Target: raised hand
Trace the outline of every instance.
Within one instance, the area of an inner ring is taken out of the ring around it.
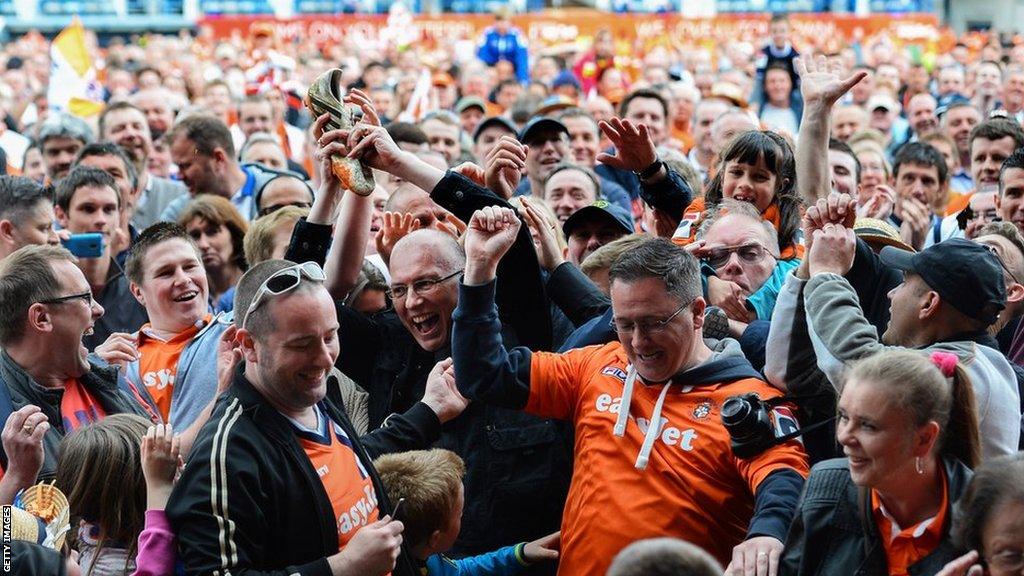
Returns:
[[[485,182],[487,187],[506,200],[513,196],[520,182],[525,165],[527,153],[527,147],[511,136],[503,136],[488,154],[485,163]]]
[[[615,154],[599,153],[596,159],[600,163],[619,169],[638,172],[650,167],[658,158],[656,148],[646,125],[641,124],[637,125],[628,120],[622,120],[613,116],[609,121],[600,121],[599,126],[600,130],[608,137],[615,147]]]
[[[527,224],[535,234],[538,241],[536,247],[539,262],[542,267],[549,272],[553,271],[565,261],[565,255],[559,243],[556,235],[561,235],[562,231],[559,222],[549,217],[544,211],[537,208],[533,205],[533,201],[524,196],[521,200],[523,207],[522,214]]]
[[[393,169],[402,159],[403,155],[402,151],[383,127],[360,122],[347,134],[347,144],[349,149],[347,157],[357,159],[367,166],[389,173],[393,173]]]
[[[479,185],[486,187],[486,176],[485,169],[477,164],[472,162],[464,162],[451,168],[451,171],[462,175]]]
[[[827,197],[819,199],[816,203],[807,208],[802,219],[802,225],[806,247],[809,251],[813,243],[814,232],[821,229],[827,224],[837,224],[852,229],[856,220],[856,200],[848,194],[832,192]]]
[[[810,275],[815,275],[821,273],[829,273],[844,275],[849,271],[853,264],[856,246],[856,238],[853,230],[840,225],[828,223],[822,229],[814,231],[813,243],[807,254],[807,259]]]
[[[479,285],[489,283],[495,276],[498,263],[514,242],[522,222],[512,209],[491,206],[475,212],[470,222],[465,238],[465,248],[467,259],[464,277],[464,282],[469,285]]]
[[[864,71],[859,71],[845,78],[841,77],[842,65],[838,58],[829,62],[824,55],[816,58],[797,58],[794,63],[796,71],[800,77],[800,88],[803,99],[806,106],[820,105],[830,107],[868,74]]]
[[[352,89],[343,99],[343,103],[355,105],[360,108],[363,113],[363,117],[359,122],[373,126],[381,126],[381,122],[378,114],[369,96],[360,90],[356,89]]]
[[[332,117],[325,113],[314,120],[313,127],[313,132],[317,139],[313,152],[314,168],[319,178],[320,186],[319,193],[336,196],[343,192],[340,180],[333,173],[331,155],[347,156],[348,152],[346,130],[324,130]]]
[[[395,212],[385,212],[383,216],[381,229],[377,233],[375,240],[378,253],[387,264],[390,260],[390,256],[396,243],[403,237],[411,232],[420,228],[420,223],[414,218],[412,214],[403,214]]]
[[[461,414],[469,404],[469,400],[461,395],[456,385],[453,361],[450,357],[436,364],[428,375],[424,395],[422,401],[433,410],[442,423],[448,422]]]
[[[181,454],[179,438],[174,436],[172,425],[159,424],[150,427],[142,439],[141,452],[142,468],[147,487],[147,508],[161,510],[165,507],[173,486],[174,479],[176,474],[183,464]]]

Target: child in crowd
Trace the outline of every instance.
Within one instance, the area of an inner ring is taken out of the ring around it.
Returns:
[[[396,516],[404,525],[403,540],[426,576],[516,575],[526,567],[539,562],[558,559],[558,532],[531,542],[508,546],[487,554],[455,560],[445,557],[442,553],[451,547],[460,531],[464,497],[462,478],[465,472],[465,465],[459,456],[448,450],[434,449],[391,454],[380,457],[374,463],[391,501],[395,503],[404,500]]]
[[[82,574],[86,576],[110,576],[171,574],[174,570],[174,538],[163,512],[180,462],[178,441],[169,425],[151,426],[148,420],[134,415],[120,414],[108,417],[65,438],[61,444],[56,484],[67,495],[73,518],[81,518],[77,539]]]

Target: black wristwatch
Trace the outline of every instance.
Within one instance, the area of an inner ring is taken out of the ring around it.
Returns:
[[[664,163],[660,158],[657,158],[651,165],[640,171],[635,173],[641,181],[647,180],[657,174],[661,170]]]

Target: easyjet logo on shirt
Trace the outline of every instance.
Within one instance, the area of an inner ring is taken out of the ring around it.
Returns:
[[[174,386],[175,374],[168,369],[165,368],[154,372],[147,372],[142,377],[142,381],[147,388],[154,388],[157,390],[163,390],[169,386]]]
[[[685,451],[690,451],[694,450],[693,441],[699,436],[693,428],[682,430],[672,426],[668,426],[669,422],[667,418],[661,417],[659,425],[660,441],[668,446],[678,446]],[[598,412],[604,413],[619,414],[621,407],[622,397],[613,397],[609,394],[602,394],[596,399],[595,408]],[[629,414],[630,419],[635,421],[641,433],[646,435],[651,423],[647,418],[635,418]]]
[[[341,515],[338,520],[338,528],[340,533],[344,535],[351,531],[356,530],[369,523],[369,519],[372,512],[377,509],[378,502],[371,484],[364,487],[364,496],[346,512]]]

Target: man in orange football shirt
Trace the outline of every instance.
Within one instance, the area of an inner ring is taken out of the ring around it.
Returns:
[[[503,349],[494,297],[495,266],[515,238],[521,223],[512,210],[489,207],[474,214],[465,243],[467,259],[454,321],[452,350],[459,391],[474,400],[523,410],[544,417],[572,420],[576,429],[574,473],[562,523],[560,574],[603,576],[616,553],[632,541],[657,536],[678,536],[702,547],[731,568],[767,576],[776,574],[778,559],[809,466],[801,444],[792,441],[772,447],[748,459],[740,459],[731,452],[729,435],[721,423],[721,407],[728,397],[755,391],[764,399],[778,396],[751,367],[734,340],[706,341],[700,336],[705,311],[697,259],[665,239],[651,239],[624,255],[610,270],[611,296],[618,341],[557,354]]]

